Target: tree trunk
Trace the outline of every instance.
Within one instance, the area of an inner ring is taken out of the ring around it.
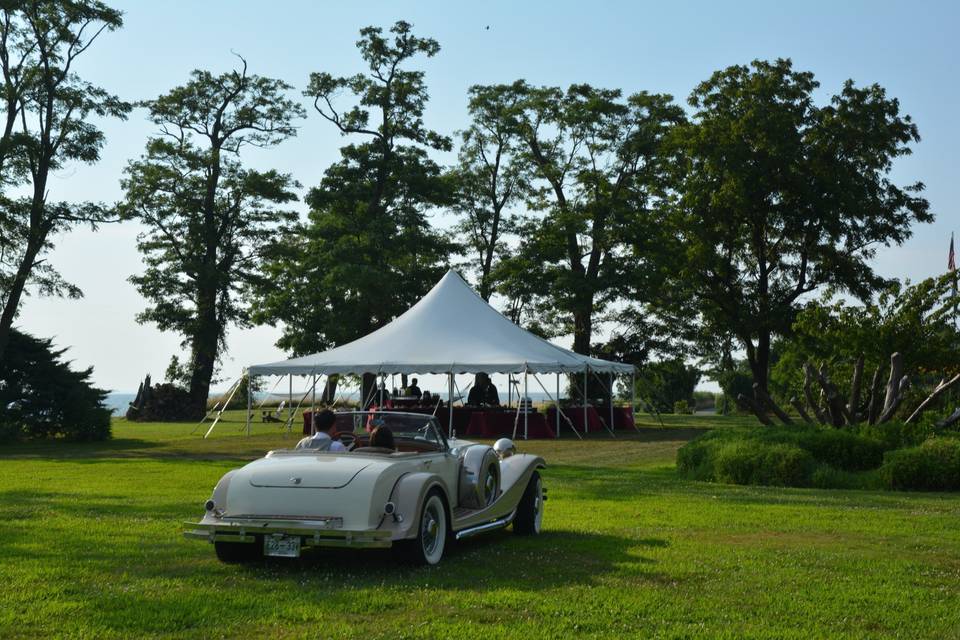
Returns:
[[[592,299],[586,301],[582,301],[574,315],[574,332],[573,351],[579,354],[585,355],[589,355],[592,336],[592,308],[593,304]]]
[[[361,389],[360,408],[364,409],[372,404],[376,404],[377,400],[373,392],[376,386],[377,380],[376,374],[370,373],[363,373],[361,381]]]
[[[960,374],[958,374],[948,381],[942,380],[933,391],[914,411],[904,422],[909,424],[918,416],[932,403],[941,395],[960,380]]]
[[[804,363],[803,367],[804,373],[804,393],[806,401],[815,415],[819,423],[824,425],[827,424],[827,418],[823,413],[818,402],[814,396],[811,383],[815,375],[813,367],[808,363]]]
[[[758,384],[754,383],[753,388],[755,396],[759,405],[770,409],[780,420],[785,425],[792,425],[793,421],[774,401],[766,391],[760,388]]]
[[[192,366],[189,390],[193,414],[198,418],[205,415],[211,381],[214,373],[219,349],[220,328],[216,313],[216,292],[209,284],[206,291],[199,292],[197,310],[197,328],[191,340],[193,362]]]
[[[847,407],[852,423],[859,422],[859,411],[863,370],[864,366],[864,357],[862,353],[858,357],[855,363],[851,385],[849,401]]]
[[[823,362],[817,374],[817,379],[826,398],[828,410],[831,420],[831,424],[835,427],[842,427],[845,422],[851,424],[851,418],[836,387],[829,379],[826,364]]]
[[[814,424],[814,422],[807,413],[803,406],[802,402],[796,396],[792,396],[790,400],[790,404],[797,410],[798,414],[806,423],[810,424]]]
[[[761,330],[755,346],[750,338],[742,339],[745,344],[748,363],[751,369],[754,384],[759,386],[762,391],[768,392],[769,363],[770,355],[770,332]]]
[[[874,425],[879,414],[879,403],[881,366],[877,365],[872,378],[869,404],[867,408],[867,412],[868,424]]]
[[[736,400],[741,409],[753,413],[761,423],[768,426],[772,426],[772,422],[766,414],[762,407],[755,399],[743,394],[738,394]]]
[[[4,303],[4,307],[0,319],[0,362],[4,361],[4,355],[8,344],[13,322],[16,317],[23,294],[42,242],[36,243],[35,247],[29,242]]]
[[[901,353],[897,352],[891,355],[890,360],[890,371],[888,379],[883,407],[881,414],[886,413],[896,400],[899,390],[900,381],[903,375],[903,365]]]
[[[943,420],[937,423],[936,426],[939,429],[943,429],[953,425],[960,420],[960,408],[957,408],[953,413]]]
[[[323,390],[321,396],[321,404],[329,406],[335,402],[338,383],[338,375],[334,374],[328,376]]]
[[[904,375],[895,388],[893,399],[889,407],[886,407],[877,420],[877,424],[882,424],[892,419],[899,408],[905,396],[905,392],[909,385],[909,380],[908,376]]]

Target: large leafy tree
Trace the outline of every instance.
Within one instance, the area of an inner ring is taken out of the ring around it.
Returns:
[[[664,263],[669,285],[663,291],[665,310],[697,329],[695,338],[709,346],[730,338],[745,351],[756,384],[767,388],[772,338],[788,333],[804,296],[824,286],[865,299],[885,283],[868,263],[878,247],[899,244],[910,236],[912,223],[932,221],[927,201],[918,195],[924,185],[897,186],[888,178],[894,159],[910,153],[909,143],[920,140],[915,124],[879,86],[856,87],[850,80],[825,105],[817,105],[813,94],[819,86],[811,73],[794,70],[789,59],[725,68],[695,88],[689,99],[695,117],[676,134],[678,196],[668,218],[677,240],[672,253],[679,259]]]
[[[434,56],[440,49],[436,40],[415,36],[409,23],[397,22],[386,36],[380,28],[365,27],[357,44],[368,72],[348,77],[334,77],[326,73],[312,73],[306,95],[312,98],[316,111],[346,136],[359,141],[343,146],[340,160],[327,169],[318,187],[311,189],[306,199],[310,209],[308,223],[287,238],[281,255],[267,266],[271,279],[293,283],[293,287],[263,287],[257,318],[268,323],[284,323],[279,346],[297,355],[318,351],[359,337],[385,324],[421,297],[440,277],[453,247],[431,227],[428,216],[431,207],[449,202],[449,188],[439,166],[428,156],[428,150],[450,150],[451,140],[424,126],[423,115],[428,96],[423,72],[404,68],[414,56]],[[337,94],[345,91],[357,97],[354,106],[338,107]]]
[[[73,71],[77,60],[102,33],[121,27],[121,13],[96,0],[63,0],[0,3],[0,68],[3,74],[2,115],[0,119],[0,188],[16,186],[28,194],[21,197],[0,196],[0,361],[3,357],[23,298],[32,289],[48,295],[82,296],[79,289],[65,281],[44,256],[53,248],[53,238],[79,224],[94,225],[115,219],[114,213],[100,204],[50,201],[49,175],[72,162],[96,163],[105,139],[103,133],[88,120],[95,117],[125,117],[131,106],[101,88],[85,81]]]
[[[194,413],[203,414],[217,362],[225,346],[226,331],[231,322],[245,327],[249,319],[249,296],[252,286],[263,283],[259,265],[297,216],[287,205],[297,199],[292,190],[298,186],[288,174],[245,168],[239,158],[244,146],[270,147],[295,134],[294,121],[303,114],[302,108],[285,96],[292,87],[279,80],[248,74],[245,61],[240,69],[219,75],[197,70],[186,84],[143,104],[161,133],[148,141],[145,155],[129,164],[123,184],[126,196],[121,209],[126,216],[145,225],[137,246],[144,255],[145,272],[130,279],[152,304],[137,317],[140,322],[155,321],[161,330],[179,332],[190,355],[186,373]]]
[[[515,216],[509,215],[510,208],[519,203],[528,192],[529,178],[518,156],[518,141],[511,127],[512,113],[518,106],[519,95],[515,92],[489,90],[483,87],[472,87],[470,91],[469,110],[472,120],[470,126],[462,132],[457,165],[450,176],[455,186],[455,200],[452,209],[459,219],[453,231],[466,239],[469,259],[468,266],[476,273],[478,294],[488,302],[496,286],[494,275],[499,262],[510,251],[506,240],[515,223]]]
[[[554,87],[533,87],[520,80],[514,84],[474,88],[474,101],[509,101],[513,106],[502,111],[531,179],[533,194],[527,201],[534,214],[520,228],[521,241],[515,258],[502,265],[508,281],[523,279],[540,284],[532,302],[542,330],[555,335],[572,333],[574,351],[589,354],[596,320],[616,301],[642,292],[629,287],[650,264],[655,244],[644,242],[652,237],[651,211],[666,186],[662,149],[666,135],[684,116],[669,96],[641,92],[624,98],[621,92],[574,84],[565,91]]]

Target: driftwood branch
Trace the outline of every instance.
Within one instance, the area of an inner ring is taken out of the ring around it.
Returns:
[[[867,409],[867,418],[870,425],[874,425],[880,412],[879,401],[881,375],[881,368],[879,364],[875,370],[872,379],[869,403]]]
[[[958,374],[948,381],[942,380],[933,391],[911,414],[905,421],[905,423],[910,423],[917,417],[942,394],[954,385],[960,380],[960,374]]]
[[[803,367],[804,373],[804,395],[807,402],[820,424],[827,424],[827,420],[820,408],[819,404],[813,394],[811,387],[812,380],[815,376],[813,368],[809,363],[804,363]]]
[[[759,405],[767,408],[776,415],[779,420],[785,425],[791,425],[794,423],[787,413],[782,410],[765,390],[759,384],[754,383],[753,388],[755,396]]]
[[[847,408],[852,424],[859,421],[859,412],[861,391],[862,379],[864,364],[864,357],[861,353],[855,362],[848,405]]]
[[[883,408],[881,415],[888,413],[889,409],[896,401],[897,397],[900,393],[900,382],[903,375],[903,363],[901,354],[895,351],[890,358],[890,370],[886,390]]]
[[[743,394],[737,394],[736,401],[739,407],[743,410],[751,412],[755,415],[762,424],[770,426],[773,424],[763,409],[754,399]]]
[[[882,424],[892,419],[899,408],[904,398],[906,390],[909,385],[909,379],[905,374],[896,386],[893,398],[893,403],[882,412],[877,421],[877,424]]]
[[[947,428],[960,421],[960,407],[958,407],[954,412],[944,419],[936,424],[936,428],[941,429]]]
[[[817,373],[817,380],[821,387],[825,395],[832,425],[836,427],[842,427],[844,423],[853,424],[850,416],[836,386],[830,380],[827,373],[827,369],[824,362]]]
[[[790,403],[798,413],[802,420],[809,424],[814,424],[814,422],[806,411],[801,401],[796,395],[790,398]]]

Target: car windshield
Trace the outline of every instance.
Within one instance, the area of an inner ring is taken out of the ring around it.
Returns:
[[[442,435],[436,418],[431,415],[424,415],[412,413],[367,411],[365,412],[345,412],[336,414],[335,431],[339,433],[353,433],[359,435],[368,434],[378,427],[386,427],[391,430],[395,439],[402,440],[415,440],[434,444],[442,449],[446,447],[446,442]]]

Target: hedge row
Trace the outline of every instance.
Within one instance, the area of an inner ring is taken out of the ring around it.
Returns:
[[[914,444],[927,434],[924,430],[893,423],[886,432],[874,427],[858,432],[842,429],[811,427],[773,427],[718,429],[707,433],[678,450],[677,470],[687,478],[734,484],[834,488],[863,488],[873,486],[902,490],[960,490],[960,439],[939,437],[923,441],[918,445],[900,449],[897,445]]]

